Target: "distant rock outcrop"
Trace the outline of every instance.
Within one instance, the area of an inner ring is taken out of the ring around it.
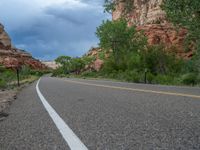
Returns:
[[[37,69],[39,70],[48,68],[38,60],[34,59],[31,55],[32,54],[27,53],[26,51],[15,48],[12,45],[12,43],[10,38],[6,31],[5,32],[4,27],[1,23],[0,26],[0,64],[3,65],[8,68],[14,68],[18,66],[22,66],[24,65],[28,66],[33,69]]]
[[[60,65],[58,64],[54,61],[43,61],[41,62],[49,68],[54,70],[55,69],[59,68]]]

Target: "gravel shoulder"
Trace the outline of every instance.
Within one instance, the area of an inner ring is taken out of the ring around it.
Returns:
[[[13,101],[17,99],[17,94],[24,88],[28,86],[36,80],[39,78],[37,77],[31,77],[31,78],[23,80],[22,82],[21,80],[21,86],[19,87],[13,88],[15,89],[10,89],[0,90],[0,121],[2,121],[7,117],[8,117],[9,108],[13,102]]]

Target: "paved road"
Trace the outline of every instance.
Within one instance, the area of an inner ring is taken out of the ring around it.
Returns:
[[[25,89],[19,94],[17,100],[14,102],[9,111],[10,114],[8,118],[0,123],[0,150],[51,150],[80,149],[80,144],[84,145],[83,149],[96,150],[200,150],[200,89],[196,88],[165,86],[148,85],[124,83],[98,80],[63,79],[47,77],[43,77],[39,83],[38,87],[43,97],[48,102],[49,106],[48,108],[45,103],[41,101],[41,95],[39,98],[36,88],[36,83]],[[74,135],[79,143],[74,146],[73,144]],[[71,132],[67,132],[71,129]]]

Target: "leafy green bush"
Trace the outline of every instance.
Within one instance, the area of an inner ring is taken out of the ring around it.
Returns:
[[[64,75],[64,69],[61,67],[58,68],[54,70],[53,69],[52,76],[55,76]]]
[[[105,58],[105,52],[103,51],[98,54],[99,59],[104,60]]]
[[[84,72],[80,75],[83,77],[97,77],[97,75],[98,77],[97,72],[89,71],[85,71],[87,72]]]
[[[194,85],[198,84],[199,80],[199,75],[195,73],[189,73],[182,75],[181,80],[182,83],[188,85]]]
[[[171,85],[175,84],[175,77],[170,75],[164,75],[160,74],[156,76],[155,77],[153,81],[154,83],[159,84]]]
[[[2,69],[4,70],[1,70],[0,75],[0,84],[1,88],[11,88],[12,86],[10,83],[16,80],[16,73],[15,75],[14,71],[6,69]]]
[[[0,79],[0,89],[5,89],[7,85],[6,86],[6,82],[4,80]]]
[[[137,52],[133,53],[130,53],[127,60],[125,60],[125,61],[127,65],[127,69],[130,70],[136,70],[141,71],[143,67],[142,60],[140,53],[135,53]]]
[[[124,81],[132,82],[136,82],[137,83],[141,82],[141,80],[142,80],[140,75],[137,71],[133,70],[134,71],[127,70],[125,71],[118,71],[118,72],[116,71],[111,74],[109,74],[109,77],[112,78]]]
[[[30,77],[31,76],[38,76],[39,77],[45,74],[50,73],[50,71],[48,70],[34,70],[27,66],[22,66],[22,67],[19,73],[20,73],[20,79],[25,79]]]
[[[103,73],[106,74],[112,73],[114,71],[118,69],[117,65],[116,65],[113,57],[112,56],[106,60],[105,60],[102,70],[101,71],[102,75]]]
[[[153,83],[155,77],[152,73],[148,72],[147,73],[147,82],[151,84],[152,83]]]
[[[137,83],[141,82],[142,78],[141,80],[141,76],[138,72],[134,71],[129,71],[128,70],[127,75],[125,79],[128,81],[136,82]]]
[[[156,45],[152,46],[148,46],[148,49],[144,51],[141,51],[141,56],[142,62],[144,67],[148,69],[151,73],[156,74],[161,74],[176,73],[180,72],[182,68],[183,64],[183,60],[179,58],[176,58],[174,54],[172,53],[167,53],[168,50],[162,45]]]
[[[31,73],[31,68],[27,66],[22,66],[22,67],[20,71],[20,76],[24,78],[27,78]]]

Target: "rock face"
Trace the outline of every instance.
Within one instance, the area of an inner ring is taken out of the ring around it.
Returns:
[[[11,40],[8,35],[4,30],[4,27],[1,23],[0,25],[0,47],[5,47],[9,48],[11,45]]]
[[[134,8],[126,15],[130,21],[128,22],[131,24],[138,25],[136,26],[141,25],[150,24],[158,22],[165,22],[165,13],[160,7],[163,1],[164,0],[133,0],[132,8]],[[121,3],[117,6],[116,11],[113,12],[113,20],[115,20],[119,18],[123,15],[124,9],[125,8],[124,3]]]
[[[186,58],[191,57],[193,53],[192,50],[192,46],[187,49],[187,53],[185,52],[184,47],[184,41],[187,34],[187,30],[185,29],[178,29],[180,30],[175,29],[171,23],[167,21],[165,13],[161,8],[161,3],[162,5],[163,0],[134,0],[133,3],[132,8],[133,8],[128,14],[124,14],[124,11],[125,7],[124,3],[120,3],[116,8],[112,16],[114,21],[122,17],[124,17],[128,20],[129,26],[135,25],[136,26],[138,31],[144,31],[144,33],[147,37],[148,38],[148,42],[150,45],[159,44],[163,44],[169,48],[169,49],[173,47],[175,49],[179,56]]]
[[[8,68],[14,68],[18,66],[22,66],[25,65],[30,67],[33,69],[46,69],[46,66],[40,62],[41,61],[35,59],[28,53],[23,50],[22,50],[15,48],[12,47],[11,39],[10,38],[6,31],[5,32],[4,27],[1,23],[0,25],[0,64],[3,65]]]
[[[87,68],[84,69],[88,70],[92,70],[99,71],[102,67],[104,63],[104,61],[99,58],[99,53],[103,50],[99,48],[91,48],[87,54],[85,55],[88,56],[96,58],[94,59],[96,60],[89,65],[85,67]]]
[[[61,66],[55,63],[57,62],[53,61],[43,61],[41,62],[49,68],[54,70],[58,68],[59,67]]]

